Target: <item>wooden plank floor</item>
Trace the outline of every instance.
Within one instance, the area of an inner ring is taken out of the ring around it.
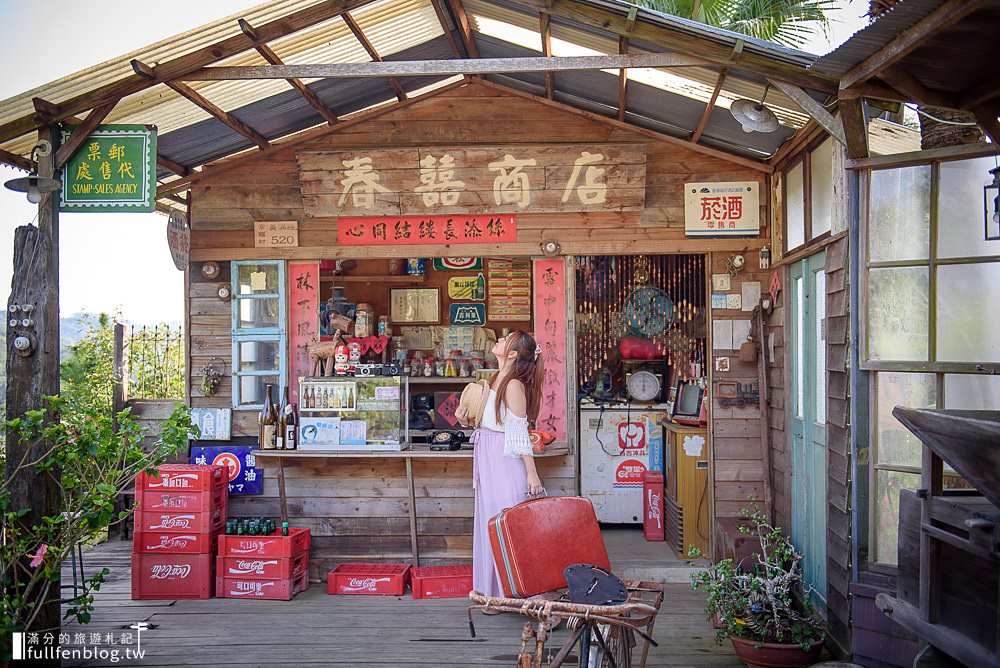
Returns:
[[[477,638],[470,638],[466,615],[467,599],[415,600],[410,597],[329,596],[319,582],[289,602],[221,599],[161,601],[131,601],[129,565],[131,542],[113,540],[95,547],[84,556],[86,573],[106,565],[112,572],[97,596],[92,622],[85,626],[67,622],[64,633],[121,633],[137,622],[148,622],[150,629],[142,633],[143,659],[130,661],[64,660],[63,666],[137,665],[148,666],[285,666],[514,666],[524,618],[512,615],[474,616]],[[703,596],[685,584],[667,584],[665,599],[653,633],[660,647],[651,649],[647,667],[731,667],[742,666],[729,645],[715,646],[710,624],[703,617]],[[552,646],[556,649],[565,637],[563,628],[557,629]],[[64,569],[64,585],[73,582],[68,563]]]

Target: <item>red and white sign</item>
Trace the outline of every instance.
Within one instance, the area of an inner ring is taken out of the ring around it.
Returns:
[[[515,214],[496,214],[492,215],[415,216],[381,217],[340,217],[338,221],[338,245],[347,245],[454,244],[476,244],[513,243],[517,241],[516,218]]]
[[[615,474],[615,478],[612,487],[619,488],[643,487],[643,476],[647,469],[646,465],[637,459],[627,459],[618,464]]]
[[[216,456],[211,463],[215,465],[227,466],[228,478],[227,482],[231,482],[238,477],[242,469],[242,464],[241,459],[234,454],[229,452],[223,452]]]
[[[308,376],[310,371],[308,347],[310,341],[319,338],[317,314],[319,307],[319,264],[315,262],[289,263],[289,300],[288,304],[290,368],[288,379],[290,394],[290,401],[302,407],[299,391],[298,378]]]
[[[760,231],[760,221],[759,184],[755,182],[727,182],[723,183],[685,183],[685,236],[695,236],[716,237],[720,236],[757,237]]]
[[[565,440],[567,436],[566,411],[567,397],[565,295],[565,262],[560,258],[533,261],[533,283],[535,287],[535,295],[533,300],[536,342],[541,346],[545,369],[542,384],[542,395],[537,422],[538,427],[553,435],[556,441]]]
[[[622,422],[617,428],[619,448],[624,452],[621,454],[631,454],[624,451],[643,451],[647,447],[646,426],[644,422]]]

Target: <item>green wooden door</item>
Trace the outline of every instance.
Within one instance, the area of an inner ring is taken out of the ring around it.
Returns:
[[[825,314],[826,308],[825,253],[819,253],[792,266],[789,299],[791,303],[792,389],[791,393],[792,523],[791,537],[795,547],[805,555],[802,564],[805,582],[814,586],[813,603],[824,610],[826,599],[826,512],[827,464],[825,427],[826,419],[826,357]]]

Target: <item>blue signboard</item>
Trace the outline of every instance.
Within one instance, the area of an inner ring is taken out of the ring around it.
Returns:
[[[211,464],[227,466],[229,470],[228,479],[228,489],[229,495],[254,495],[263,493],[263,471],[255,466],[255,456],[253,451],[258,449],[258,446],[245,446],[225,445],[223,446],[191,446],[190,460],[191,464]]]
[[[467,303],[454,303],[450,305],[450,321],[452,326],[484,326],[486,323],[486,309],[485,304]]]

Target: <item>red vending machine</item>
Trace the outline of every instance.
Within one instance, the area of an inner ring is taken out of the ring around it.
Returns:
[[[664,478],[662,473],[658,471],[646,471],[643,475],[643,500],[644,518],[643,522],[644,534],[647,541],[661,541],[665,540],[664,515]]]

